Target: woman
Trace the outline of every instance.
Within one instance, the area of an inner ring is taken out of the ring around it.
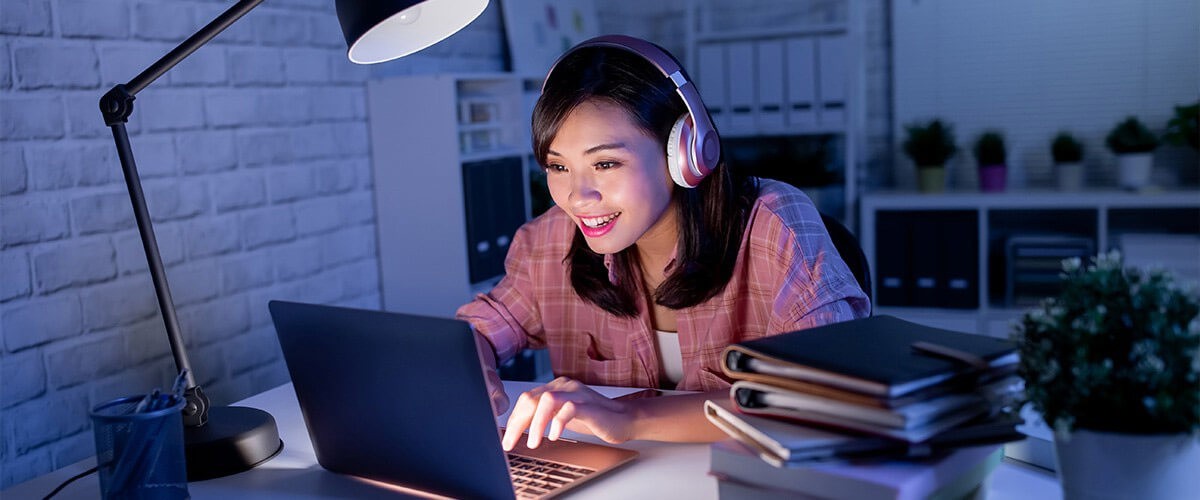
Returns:
[[[702,400],[726,397],[730,383],[721,372],[719,354],[730,343],[866,316],[869,302],[834,248],[812,202],[798,189],[778,182],[744,177],[711,160],[716,168],[669,171],[668,161],[688,157],[686,150],[668,156],[668,145],[694,134],[673,129],[678,121],[692,126],[693,113],[707,113],[694,95],[687,101],[675,87],[687,76],[680,70],[673,83],[674,60],[658,47],[627,37],[601,37],[570,50],[551,71],[532,115],[534,152],[545,171],[555,207],[517,231],[506,259],[506,275],[494,289],[457,310],[480,333],[477,337],[497,415],[509,406],[494,368],[524,348],[548,348],[556,380],[521,395],[512,410],[502,442],[508,451],[528,429],[528,446],[536,448],[548,428],[548,439],[557,439],[565,429],[593,434],[613,444],[628,440],[709,441],[725,436],[703,417]],[[626,401],[610,400],[587,388],[585,384],[669,388],[701,393]]]

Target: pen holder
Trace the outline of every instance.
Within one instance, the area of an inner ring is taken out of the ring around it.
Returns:
[[[136,411],[145,397],[139,396],[120,398],[94,407],[90,414],[94,430],[101,495],[105,499],[180,499],[189,498],[181,412],[185,400],[172,394],[156,394],[148,406],[150,411]]]

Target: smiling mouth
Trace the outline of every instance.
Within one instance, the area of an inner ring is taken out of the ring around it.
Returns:
[[[586,217],[588,218],[581,217],[580,220],[586,227],[595,229],[607,226],[621,214],[621,212],[617,212],[612,214],[601,217]]]

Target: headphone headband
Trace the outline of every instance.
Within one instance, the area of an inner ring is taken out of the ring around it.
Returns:
[[[693,128],[688,149],[690,177],[694,178],[695,183],[687,183],[691,188],[716,167],[720,157],[720,141],[706,109],[694,84],[687,79],[678,63],[666,51],[654,44],[638,38],[622,35],[604,35],[584,41],[567,51],[557,59],[548,72],[542,87],[543,93],[550,77],[560,62],[577,50],[590,47],[603,47],[621,49],[638,55],[649,62],[669,80],[683,101]],[[675,145],[668,145],[669,149]]]

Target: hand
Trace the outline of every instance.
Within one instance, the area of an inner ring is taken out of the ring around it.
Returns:
[[[489,398],[493,409],[494,415],[498,416],[504,413],[508,409],[510,402],[498,373],[494,351],[490,343],[480,334],[476,332],[474,336],[477,350],[483,370]]]
[[[502,442],[505,451],[511,451],[522,433],[528,429],[527,447],[536,449],[549,426],[548,439],[555,441],[560,437],[565,429],[594,435],[609,443],[622,443],[632,438],[635,415],[633,406],[628,403],[607,398],[578,381],[562,376],[550,382],[520,395],[508,420]]]

